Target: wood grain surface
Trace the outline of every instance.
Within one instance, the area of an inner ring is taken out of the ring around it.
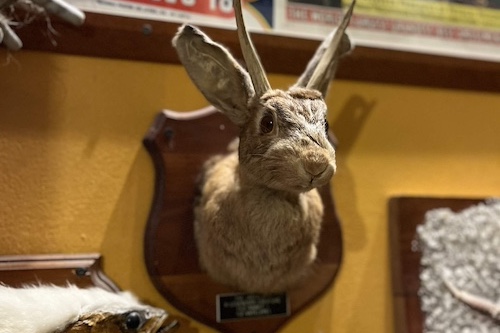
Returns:
[[[249,319],[220,323],[216,322],[216,295],[220,294],[233,293],[238,291],[212,281],[198,266],[198,257],[193,235],[193,204],[195,199],[197,178],[203,163],[212,155],[225,152],[229,142],[238,135],[237,128],[224,116],[213,107],[189,113],[178,113],[166,111],[158,115],[145,139],[144,143],[152,157],[156,171],[155,196],[145,235],[145,259],[149,274],[156,287],[171,304],[188,315],[222,332],[233,333],[273,333],[291,318],[289,317],[269,317],[258,319]],[[342,248],[341,232],[329,186],[320,189],[325,209],[325,214],[318,252],[318,259],[310,278],[302,285],[288,292],[292,316],[296,315],[328,290],[335,278],[341,262]]]
[[[23,49],[28,50],[98,57],[179,64],[178,56],[171,45],[171,40],[181,24],[92,13],[88,12],[84,26],[74,27],[53,17],[51,24],[58,34],[50,36],[45,18],[28,24],[16,26],[16,32],[24,43]],[[351,54],[343,59],[336,75],[337,79],[380,83],[492,92],[500,92],[500,63],[478,60],[368,47],[358,45]],[[321,41],[254,33],[252,37],[264,66],[267,72],[294,75],[300,75]],[[236,31],[226,30],[207,27],[201,27],[212,39],[228,47],[237,58],[242,59]]]

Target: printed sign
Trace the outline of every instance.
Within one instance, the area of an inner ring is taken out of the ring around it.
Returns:
[[[348,29],[349,35],[355,44],[372,47],[393,49],[496,61],[500,61],[500,0],[357,0],[352,19]],[[321,40],[337,26],[343,14],[343,9],[349,5],[351,0],[243,0],[243,14],[249,30],[278,35]],[[72,4],[84,10],[108,14],[195,24],[228,29],[235,29],[232,0],[67,0]]]
[[[216,301],[217,309],[217,322],[263,317],[280,316],[289,316],[289,303],[287,294],[283,293],[284,294],[266,295],[267,296],[252,294],[233,294],[217,295]]]

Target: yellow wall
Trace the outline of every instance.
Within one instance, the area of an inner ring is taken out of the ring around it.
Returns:
[[[144,299],[173,311],[161,298],[149,282],[142,259],[142,237],[151,202],[154,176],[151,162],[140,141],[159,109],[189,110],[205,106],[205,101],[189,81],[181,67],[156,64],[55,55],[23,51],[14,55],[14,61],[0,67],[0,254],[67,253],[99,252],[104,255],[106,273],[123,288],[131,290]],[[282,332],[393,333],[388,250],[387,200],[394,195],[411,195],[484,197],[500,194],[500,95],[340,81],[334,84],[329,95],[330,121],[341,143],[338,152],[339,171],[332,182],[344,233],[345,253],[342,269],[334,288],[323,298],[286,327]],[[273,75],[270,80],[273,86],[285,87],[293,82],[294,77]],[[192,323],[203,332],[212,332],[202,326]],[[1,62],[8,58],[6,53],[0,53]]]

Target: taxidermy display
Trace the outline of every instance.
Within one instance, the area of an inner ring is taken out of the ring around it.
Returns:
[[[50,24],[49,15],[54,15],[76,26],[82,25],[85,19],[85,15],[82,11],[70,4],[62,0],[0,0],[0,43],[2,43],[10,50],[17,50],[21,49],[23,45],[21,40],[13,30],[11,26],[21,27],[40,17],[44,17],[48,21],[47,28],[53,35],[55,33]]]
[[[490,200],[485,203],[476,205],[457,213],[445,208],[427,212],[424,223],[417,228],[418,242],[422,252],[420,277],[421,287],[419,291],[422,310],[425,315],[424,332],[500,332],[500,262],[500,200]]]
[[[59,287],[51,285],[43,286],[32,286],[21,288],[13,288],[0,285],[0,333],[126,333],[172,333],[177,325],[176,321],[167,323],[167,313],[163,310],[142,304],[129,292],[114,293],[96,287],[85,289],[70,285],[66,287]]]
[[[195,204],[194,236],[198,249],[200,265],[212,279],[246,292],[265,293],[281,292],[298,285],[313,269],[323,216],[323,205],[316,187],[327,186],[336,169],[334,148],[329,140],[325,97],[341,56],[352,48],[346,31],[354,6],[353,2],[336,30],[323,41],[295,85],[287,90],[272,89],[245,27],[240,0],[234,2],[238,36],[248,73],[224,47],[213,41],[195,26],[183,25],[172,41],[180,59],[192,80],[207,100],[239,127],[239,149],[228,147],[228,155],[214,156],[206,162],[201,173],[200,195]]]

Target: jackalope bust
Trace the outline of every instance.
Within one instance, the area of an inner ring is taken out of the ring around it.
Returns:
[[[224,47],[216,43],[194,26],[182,25],[173,41],[180,59],[194,83],[207,99],[212,104],[240,128],[239,148],[228,151],[227,155],[215,156],[206,162],[202,171],[201,196],[195,206],[195,238],[198,249],[200,264],[214,280],[247,292],[264,293],[282,292],[297,285],[310,271],[315,260],[323,216],[323,204],[316,188],[328,184],[336,169],[334,148],[328,140],[327,109],[324,98],[341,56],[351,49],[350,42],[345,32],[354,6],[353,2],[337,30],[328,36],[318,49],[296,84],[285,91],[271,88],[244,24],[240,0],[235,0],[234,5],[239,39],[248,72],[238,63]]]

